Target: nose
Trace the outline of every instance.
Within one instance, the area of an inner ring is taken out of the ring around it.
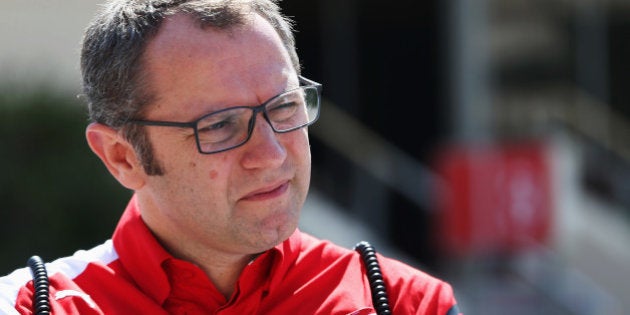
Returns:
[[[279,134],[274,132],[269,122],[263,117],[263,113],[257,113],[254,122],[252,133],[249,140],[244,146],[245,153],[242,158],[242,165],[246,168],[250,169],[261,168],[276,168],[281,166],[287,158],[287,150],[279,137],[285,136],[285,134]]]

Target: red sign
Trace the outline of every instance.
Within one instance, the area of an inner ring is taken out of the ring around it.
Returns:
[[[438,228],[436,235],[444,250],[450,254],[469,255],[493,253],[507,253],[546,242],[551,228],[551,190],[549,166],[546,146],[540,143],[515,144],[486,147],[476,146],[451,148],[441,152],[437,161],[437,170],[445,182],[438,190],[437,210]]]

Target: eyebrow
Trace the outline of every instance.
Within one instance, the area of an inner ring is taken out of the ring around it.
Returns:
[[[250,108],[260,106],[267,103],[280,95],[290,91],[295,90],[304,85],[311,85],[320,86],[322,85],[314,81],[308,79],[298,74],[298,85],[287,89],[267,99],[263,102],[255,105],[241,105],[231,106],[216,110],[207,112],[206,113],[188,121],[177,121],[159,120],[137,119],[133,119],[128,122],[133,123],[144,125],[170,126],[184,128],[195,128],[195,125],[201,118],[223,111],[236,108]]]

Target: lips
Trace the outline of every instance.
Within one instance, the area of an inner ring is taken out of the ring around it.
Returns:
[[[288,189],[289,185],[289,181],[285,181],[280,183],[268,186],[264,188],[259,189],[252,192],[243,197],[243,200],[252,201],[256,201],[270,199],[277,197],[283,194]]]

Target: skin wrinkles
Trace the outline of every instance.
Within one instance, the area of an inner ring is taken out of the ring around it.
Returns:
[[[188,133],[177,132],[175,128],[147,127],[147,132],[155,151],[156,158],[164,168],[164,176],[144,176],[143,187],[136,190],[143,218],[149,227],[168,250],[176,256],[196,263],[205,271],[221,291],[228,295],[233,288],[221,284],[232,283],[254,254],[265,251],[288,238],[297,227],[300,210],[305,200],[309,185],[311,161],[307,130],[303,128],[289,133],[276,134],[259,113],[251,139],[243,146],[221,153],[206,155],[198,153],[194,138]],[[175,15],[165,21],[157,35],[148,45],[145,58],[149,86],[157,95],[157,104],[149,108],[143,118],[151,120],[190,121],[210,112],[233,106],[255,106],[290,88],[298,86],[297,74],[279,37],[265,20],[257,16],[241,27],[233,29],[228,33],[211,28],[199,29],[187,16]]]

